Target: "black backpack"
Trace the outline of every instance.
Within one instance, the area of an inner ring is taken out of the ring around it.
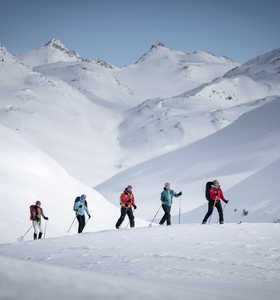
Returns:
[[[74,206],[76,202],[80,201],[80,197],[79,196],[75,198],[75,199]],[[85,199],[85,206],[88,207],[87,202]]]
[[[206,185],[205,192],[205,196],[208,201],[210,201],[211,200],[210,195],[210,189],[213,184],[213,182],[207,182]]]

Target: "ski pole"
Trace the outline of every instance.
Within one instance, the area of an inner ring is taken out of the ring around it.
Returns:
[[[48,221],[45,222],[44,234],[43,238],[45,239],[46,237],[47,225]]]
[[[225,209],[225,208],[227,204],[228,203],[224,203],[223,208],[222,206],[223,213]],[[217,219],[217,224],[219,224],[219,216]]]
[[[158,214],[161,207],[161,204],[160,206],[153,218],[150,224],[149,223],[149,227],[151,227],[153,222],[154,222],[155,219],[157,215]]]
[[[86,227],[87,224],[90,219],[91,218],[88,218],[85,224]]]
[[[216,200],[215,199],[213,206],[213,210],[209,219],[209,222],[207,223],[211,224],[212,216],[214,213],[214,209],[216,204]]]
[[[28,229],[24,234],[25,235],[23,235],[18,238],[18,241],[23,241],[25,237],[30,231],[31,230],[33,225],[31,225]]]
[[[67,233],[69,233],[76,219],[76,215],[74,218],[74,219],[69,228],[67,231]]]

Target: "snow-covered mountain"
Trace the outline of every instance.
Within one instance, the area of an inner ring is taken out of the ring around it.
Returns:
[[[249,209],[252,221],[263,220],[272,222],[280,214],[280,210],[277,195],[272,196],[274,189],[269,190],[272,185],[277,186],[278,177],[274,171],[271,175],[263,179],[264,186],[255,187],[261,183],[257,180],[252,182],[245,188],[246,184],[244,180],[272,164],[277,163],[280,158],[280,121],[279,117],[280,105],[280,96],[270,97],[253,103],[249,103],[247,108],[254,109],[244,114],[229,126],[190,145],[138,165],[118,174],[98,187],[99,191],[115,204],[119,193],[119,187],[126,183],[132,184],[135,188],[135,194],[140,208],[138,214],[145,219],[151,219],[160,205],[159,197],[164,183],[170,181],[175,189],[184,191],[182,211],[186,212],[205,204],[204,187],[206,182],[217,177],[221,182],[224,188],[226,197],[232,200],[228,206],[227,213],[241,207]],[[201,210],[195,217],[195,221],[201,221],[203,216]],[[178,201],[172,214],[177,213]],[[242,185],[238,194],[238,182]],[[185,222],[194,220],[186,217]],[[236,189],[228,190],[236,184]],[[256,198],[256,191],[260,192]],[[262,219],[257,218],[262,214]],[[257,174],[255,178],[259,180]],[[274,167],[275,170],[280,170]]]
[[[139,59],[136,63],[120,69],[116,75],[119,81],[127,85],[138,97],[141,102],[147,99],[157,97],[170,97],[190,90],[223,75],[228,71],[239,65],[238,63],[224,57],[218,57],[207,52],[199,51],[189,54],[181,51],[171,50],[160,43],[152,46],[150,50]]]
[[[131,152],[135,153],[139,148],[139,155],[143,156],[143,160],[154,157],[158,154],[166,152],[194,142],[230,124],[245,112],[251,109],[251,102],[253,109],[255,100],[269,96],[280,95],[280,61],[279,57],[280,49],[265,54],[229,71],[225,75],[199,87],[181,94],[174,97],[149,99],[131,109],[125,116],[124,120],[120,126],[120,143],[126,150],[128,154]]]
[[[18,58],[26,64],[33,67],[40,65],[58,62],[74,62],[83,60],[81,57],[76,51],[70,50],[58,39],[53,38],[42,47],[38,49],[32,50],[23,54],[18,55]]]
[[[57,85],[63,85],[62,80],[65,85],[65,89],[73,90],[96,105],[90,110],[85,109],[92,118],[90,122],[99,122],[97,128],[104,125],[102,120],[106,120],[111,132],[99,139],[97,147],[101,148],[104,144],[104,139],[109,139],[114,143],[113,148],[105,146],[106,151],[93,150],[95,155],[84,157],[84,161],[91,161],[91,170],[83,164],[78,165],[78,161],[71,157],[71,162],[65,162],[65,148],[56,156],[65,168],[70,170],[68,165],[76,161],[75,169],[71,169],[71,173],[85,173],[81,179],[101,182],[106,179],[104,173],[108,174],[111,167],[111,175],[117,171],[118,167],[125,168],[170,150],[170,146],[164,147],[148,132],[136,129],[134,125],[135,121],[141,125],[147,123],[145,117],[139,119],[137,110],[127,112],[127,109],[141,102],[148,97],[168,95],[174,95],[198,86],[223,74],[238,64],[225,57],[220,57],[201,51],[190,54],[169,49],[162,44],[153,45],[149,51],[134,64],[121,68],[116,67],[102,61],[93,59],[89,60],[82,59],[77,55],[73,55],[60,41],[53,39],[43,47],[30,53],[18,56],[21,61],[32,67],[34,72],[43,74],[44,78],[48,78]],[[82,133],[89,140],[95,140],[95,131],[91,134]],[[132,141],[139,136],[139,141],[128,146],[131,140],[131,134],[133,137]],[[100,163],[104,162],[103,155],[107,155],[104,169]],[[175,145],[177,146],[186,144],[184,139]],[[80,101],[75,104],[84,110]],[[81,141],[80,145],[87,146],[87,142]],[[142,143],[142,139],[147,139],[149,143]],[[107,150],[111,151],[114,149],[113,157]],[[142,156],[137,152],[143,148]],[[60,119],[52,121],[61,124]],[[167,131],[173,136],[173,129]],[[152,147],[154,151],[145,151]],[[135,115],[133,122],[129,119]],[[96,155],[98,151],[102,157]],[[163,138],[167,140],[164,133]],[[140,142],[142,146],[138,148]]]
[[[143,101],[148,98],[172,96],[181,93],[199,86],[225,74],[228,71],[239,65],[239,64],[225,57],[218,57],[212,54],[206,52],[200,51],[189,54],[179,51],[172,50],[166,47],[161,43],[155,45],[134,64],[120,68],[111,65],[106,62],[94,59],[81,60],[80,56],[74,55],[59,41],[58,42],[55,38],[37,51],[18,56],[25,64],[35,67],[35,70],[45,75],[54,77],[63,80],[77,88],[89,96],[93,95],[105,100],[120,104],[126,104],[130,107]]]
[[[90,184],[105,180],[111,172],[116,172],[119,159],[119,146],[116,139],[118,132],[117,128],[120,118],[118,113],[97,104],[74,88],[63,81],[54,79],[33,71],[3,49],[1,53],[6,59],[0,63],[0,85],[1,91],[0,114],[0,123],[18,132],[31,143],[52,157],[69,172],[72,176]]]

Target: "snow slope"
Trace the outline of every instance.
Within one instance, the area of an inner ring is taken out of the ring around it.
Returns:
[[[183,93],[174,97],[162,97],[148,100],[134,107],[125,115],[125,119],[120,126],[120,143],[127,151],[127,156],[134,157],[130,154],[136,151],[136,157],[142,154],[145,159],[154,157],[158,154],[173,150],[198,140],[230,124],[241,115],[250,109],[250,103],[267,96],[280,95],[280,49],[265,54],[242,65],[233,69],[224,75],[206,84],[203,84],[192,90],[188,89]],[[136,150],[140,150],[138,154]]]
[[[204,189],[205,184],[209,179],[220,178],[225,191],[269,165],[277,161],[280,157],[280,121],[279,117],[280,105],[280,97],[268,97],[258,103],[262,105],[243,115],[230,125],[215,133],[190,145],[148,161],[120,173],[96,188],[111,201],[116,202],[119,191],[119,187],[125,184],[133,184],[140,216],[147,219],[151,219],[160,205],[159,197],[163,184],[167,181],[171,182],[176,191],[183,190],[182,211],[186,212],[205,204]],[[267,212],[274,208],[274,213],[269,215],[275,217],[279,212],[276,198],[270,198],[271,202],[259,197],[255,204],[251,202],[250,195],[243,189],[248,197],[242,197],[243,205],[248,205],[256,210]],[[271,176],[268,180],[277,187],[277,176]],[[178,213],[178,203],[176,199],[173,213]],[[234,201],[237,196],[232,195],[232,209],[236,207]],[[195,217],[201,219],[201,212]],[[266,178],[263,183],[266,184]]]
[[[4,63],[0,61],[0,88],[1,92],[0,113],[0,123],[18,132],[27,140],[51,156],[73,176],[89,184],[101,182],[118,171],[119,157],[119,147],[116,137],[118,133],[117,126],[120,121],[119,113],[110,109],[100,106],[66,83],[62,81],[55,80],[33,71],[20,62],[3,48],[0,48],[0,57],[5,57]]]
[[[280,174],[280,158],[273,163],[250,176],[241,182],[235,185],[227,191],[227,197],[231,200],[225,209],[226,222],[275,222],[280,220],[280,210],[278,186],[277,182]],[[190,223],[191,222],[201,222],[202,218],[207,210],[207,204],[204,205],[182,215],[182,222]],[[215,211],[213,222],[218,221],[218,215]],[[243,210],[248,211],[248,215],[244,215]],[[177,216],[173,218],[175,222],[179,219]]]
[[[65,234],[71,223],[74,217],[73,208],[74,198],[82,193],[87,194],[89,207],[92,217],[87,226],[86,230],[95,231],[107,228],[112,228],[119,215],[119,210],[96,191],[68,175],[65,170],[58,165],[55,161],[44,153],[25,141],[19,132],[15,132],[1,125],[0,126],[0,138],[2,142],[0,150],[0,166],[1,196],[0,209],[1,213],[0,226],[0,243],[14,241],[26,231],[31,224],[29,218],[29,206],[37,200],[41,201],[46,215],[50,218],[47,232],[48,236],[57,236]],[[32,238],[32,233],[30,232],[26,239]],[[76,231],[77,223],[73,228],[72,232]]]
[[[84,299],[194,299],[200,300],[213,299],[268,299],[275,300],[279,298],[279,257],[279,224],[238,224],[204,226],[191,224],[171,227],[157,227],[123,231],[108,231],[96,233],[88,233],[77,236],[31,242],[20,243],[0,246],[0,282],[2,299],[14,299],[19,295],[24,299],[34,299],[34,283],[42,299],[48,299],[52,296],[73,299],[77,297]]]

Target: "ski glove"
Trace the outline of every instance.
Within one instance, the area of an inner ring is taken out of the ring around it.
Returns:
[[[91,215],[88,215],[89,220],[91,217]]]
[[[79,208],[82,208],[84,206],[80,205]]]
[[[137,209],[137,206],[135,205],[133,205],[134,209]]]
[[[225,203],[228,204],[229,200],[225,200]]]
[[[178,196],[180,196],[184,193],[180,192],[179,191]]]
[[[127,202],[125,205],[126,209],[128,206]]]
[[[44,217],[45,221],[46,220],[50,219],[48,217]]]

